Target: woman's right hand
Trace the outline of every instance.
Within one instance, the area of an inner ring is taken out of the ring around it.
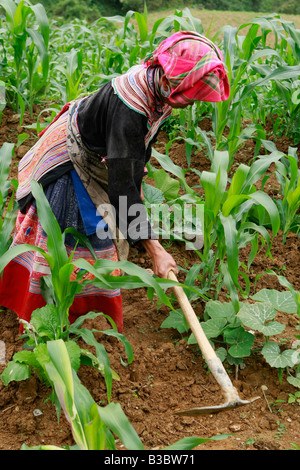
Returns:
[[[162,278],[168,278],[168,274],[171,269],[176,275],[178,272],[177,266],[175,261],[173,257],[169,254],[157,240],[147,239],[149,240],[143,240],[142,243],[146,251],[152,260],[154,274]]]

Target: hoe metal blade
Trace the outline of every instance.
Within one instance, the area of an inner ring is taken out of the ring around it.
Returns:
[[[233,409],[239,407],[247,405],[255,401],[261,397],[256,397],[250,400],[241,400],[238,396],[236,400],[229,400],[221,405],[201,407],[193,408],[176,412],[175,415],[190,416],[195,416],[213,414],[217,414],[217,413]]]

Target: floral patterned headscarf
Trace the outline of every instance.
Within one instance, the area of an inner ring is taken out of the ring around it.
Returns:
[[[145,67],[157,65],[161,66],[169,82],[171,88],[169,97],[170,103],[188,104],[195,101],[206,101],[213,102],[224,101],[228,99],[230,91],[229,83],[221,51],[209,40],[205,37],[195,32],[181,31],[174,34],[162,42],[156,50],[145,58],[144,63]]]

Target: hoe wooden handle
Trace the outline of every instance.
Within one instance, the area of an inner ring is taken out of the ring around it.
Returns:
[[[216,354],[210,343],[207,338],[195,313],[182,287],[180,286],[173,286],[172,288],[181,307],[187,321],[204,356],[208,362],[215,358]],[[168,272],[168,279],[178,282],[177,278],[173,271]]]
[[[232,400],[238,401],[240,400],[234,387],[220,359],[217,355],[206,336],[198,319],[182,287],[180,286],[173,286],[172,288],[175,294],[193,334],[207,363],[208,367],[223,390],[224,393]],[[172,270],[168,274],[169,279],[178,282],[177,278]]]

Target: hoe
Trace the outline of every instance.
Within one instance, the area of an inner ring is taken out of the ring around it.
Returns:
[[[250,400],[243,400],[240,398],[236,389],[233,385],[221,361],[216,354],[207,338],[189,301],[182,287],[178,286],[173,286],[172,288],[174,292],[191,329],[206,361],[209,369],[220,386],[226,398],[226,402],[223,404],[215,406],[199,407],[177,412],[175,413],[179,415],[193,416],[217,413],[249,404],[261,397],[256,397]],[[178,282],[173,270],[168,273],[168,279]]]

